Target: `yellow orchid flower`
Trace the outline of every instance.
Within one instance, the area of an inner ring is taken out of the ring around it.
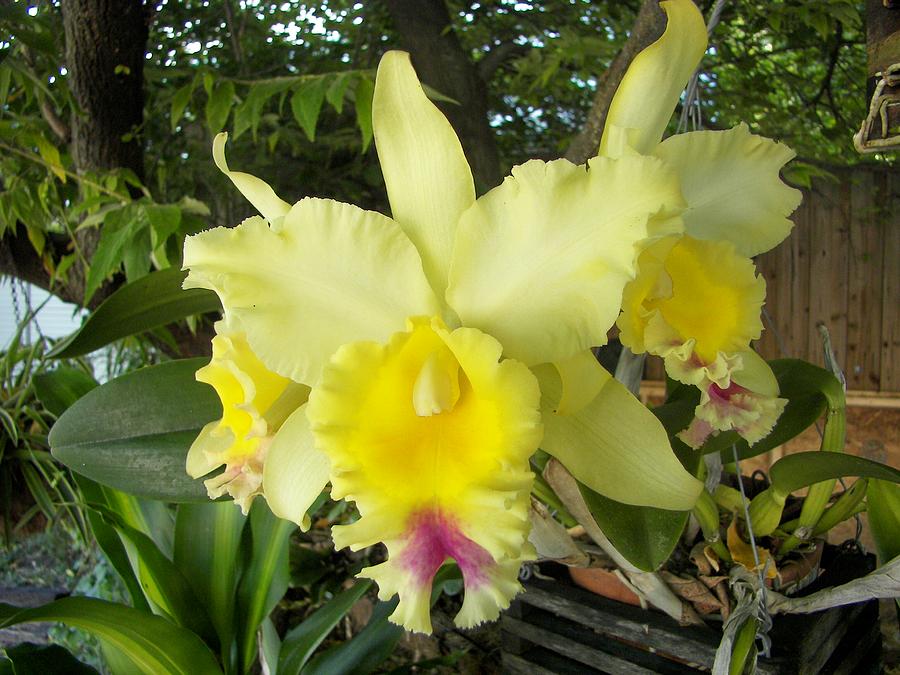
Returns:
[[[378,68],[373,105],[373,129],[392,212],[392,218],[333,200],[306,198],[290,206],[259,178],[230,170],[224,157],[225,134],[216,137],[213,155],[218,166],[261,213],[231,229],[217,228],[188,238],[185,245],[186,287],[210,288],[220,296],[227,321],[237,324],[265,370],[312,388],[309,400],[286,419],[268,445],[262,470],[262,492],[275,514],[303,525],[307,510],[329,480],[333,498],[355,500],[360,520],[332,529],[336,545],[356,549],[384,541],[389,560],[361,573],[378,581],[380,598],[401,597],[392,619],[414,631],[430,631],[429,598],[433,575],[448,558],[456,561],[463,573],[466,597],[455,623],[465,627],[496,618],[520,588],[516,575],[522,561],[534,555],[527,541],[529,495],[533,479],[528,460],[540,443],[586,485],[621,502],[680,510],[690,509],[703,485],[681,467],[658,420],[595,362],[588,348],[602,343],[619,310],[623,286],[634,277],[637,257],[645,242],[680,232],[683,204],[675,174],[653,157],[594,158],[586,168],[563,161],[527,163],[515,168],[503,184],[476,200],[471,173],[451,125],[425,95],[406,54],[389,51]]]
[[[262,493],[262,469],[268,448],[274,435],[288,415],[305,402],[310,389],[269,371],[252,352],[242,332],[224,320],[215,324],[216,334],[212,341],[212,362],[197,372],[197,380],[208,384],[216,390],[223,407],[223,418],[206,425],[190,448],[186,464],[188,474],[197,479],[224,464],[226,470],[204,482],[211,500],[228,493],[247,515],[253,497]]]
[[[618,320],[622,342],[636,353],[647,352],[664,357],[667,373],[676,380],[698,386],[702,391],[694,422],[681,438],[696,448],[711,434],[734,429],[752,444],[769,433],[785,405],[770,369],[749,347],[762,331],[760,312],[765,299],[765,282],[757,276],[750,257],[773,248],[789,234],[792,224],[787,216],[799,205],[801,194],[779,179],[780,168],[795,155],[787,146],[753,134],[742,124],[728,131],[694,131],[661,139],[683,89],[706,49],[706,31],[702,16],[692,0],[668,0],[660,4],[669,19],[664,35],[635,58],[611,103],[600,147],[601,156],[650,155],[661,159],[678,174],[687,207],[683,215],[684,234],[655,243],[641,254],[638,277],[625,288],[622,314]]]

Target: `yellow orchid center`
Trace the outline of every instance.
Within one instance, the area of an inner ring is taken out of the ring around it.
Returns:
[[[468,626],[496,616],[519,589],[516,574],[526,550],[528,496],[533,478],[527,461],[541,439],[538,385],[532,373],[518,361],[502,360],[499,342],[475,329],[463,328],[450,332],[439,319],[411,319],[407,331],[396,334],[386,346],[364,341],[345,345],[334,354],[310,400],[307,414],[318,445],[331,460],[333,497],[354,499],[362,517],[354,524],[333,529],[336,546],[362,547],[385,540],[390,560],[362,573],[378,580],[381,595],[387,598],[399,592],[401,600],[394,618],[412,630],[430,631],[429,600],[432,577],[447,559],[456,560],[465,577],[466,599],[457,623]]]
[[[765,292],[765,285],[761,277],[757,277],[751,261],[735,255],[729,243],[703,241],[684,236],[673,247],[666,259],[664,269],[671,283],[670,297],[650,298],[645,304],[646,309],[659,311],[666,323],[685,340],[695,339],[694,352],[706,363],[712,362],[720,352],[730,352],[745,347],[748,338],[758,338],[762,327],[759,315]]]

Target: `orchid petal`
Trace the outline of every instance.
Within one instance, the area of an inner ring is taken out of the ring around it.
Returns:
[[[295,411],[284,423],[269,447],[263,471],[263,490],[269,507],[276,516],[295,522],[305,531],[310,525],[308,510],[324,489],[329,479],[330,463],[326,455],[317,450],[304,405]]]
[[[562,394],[555,412],[561,415],[574,414],[593,401],[603,388],[611,376],[599,362],[591,350],[585,350],[568,359],[553,364],[557,371],[562,384]]]
[[[393,215],[420,253],[426,275],[438,295],[442,296],[447,284],[448,269],[458,220],[462,212],[476,200],[472,175],[460,143],[450,123],[424,93],[406,53],[392,50],[382,57],[377,73],[372,113],[375,141]]]
[[[219,170],[227,176],[248,201],[261,213],[263,217],[272,222],[286,215],[290,209],[290,204],[280,199],[266,182],[247,173],[231,171],[227,163],[224,150],[228,134],[223,132],[216,135],[213,144],[213,155],[214,161]]]
[[[690,510],[704,485],[685,470],[671,449],[665,430],[655,416],[620,383],[610,377],[599,394],[590,404],[574,415],[560,415],[553,412],[553,403],[562,395],[561,383],[553,368],[545,365],[535,369],[544,397],[542,405],[545,430],[542,448],[559,460],[576,479],[593,490],[622,503],[674,510]]]
[[[707,33],[702,15],[692,0],[669,0],[659,3],[669,19],[663,36],[638,54],[629,67],[610,104],[600,148],[600,155],[611,155],[611,127],[624,128],[630,146],[642,154],[649,154],[659,142],[685,87],[704,54],[707,44]]]
[[[587,170],[563,160],[546,163],[535,160],[514,168],[503,184],[483,196],[463,215],[458,229],[447,299],[462,321],[497,338],[504,347],[504,355],[530,365],[563,360],[583,350],[605,343],[607,331],[619,313],[624,285],[634,276],[637,255],[649,239],[680,232],[679,210],[683,205],[678,182],[663,163],[648,157],[632,156],[617,159],[593,158]]]
[[[750,133],[745,123],[726,131],[698,131],[676,135],[667,139],[652,152],[663,159],[678,172],[688,207],[684,214],[685,231],[690,236],[701,239],[731,241],[742,256],[751,257],[773,248],[788,236],[794,224],[787,217],[796,209],[802,198],[801,192],[786,185],[779,177],[780,169],[796,155],[787,145]]]
[[[314,384],[331,354],[341,345],[358,340],[384,340],[404,326],[408,316],[437,313],[440,306],[426,280],[416,250],[394,221],[381,215],[332,200],[304,199],[297,203],[277,227],[269,227],[260,217],[250,218],[234,229],[215,228],[186,239],[183,264],[191,269],[184,286],[210,288],[220,296],[226,315],[238,318],[254,351],[270,370],[302,383]]]

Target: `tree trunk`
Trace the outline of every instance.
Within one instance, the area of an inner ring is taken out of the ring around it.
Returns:
[[[66,44],[66,60],[73,97],[83,113],[74,115],[72,122],[72,152],[78,171],[99,171],[127,167],[143,180],[143,149],[140,132],[143,121],[143,67],[148,36],[149,11],[141,0],[64,0],[62,5]]]
[[[444,0],[384,0],[404,48],[410,52],[413,64],[421,81],[447,97],[454,99],[457,103],[436,102],[456,131],[473,172],[478,193],[483,192],[499,184],[502,179],[498,152],[493,132],[488,121],[487,90],[485,82],[481,79],[471,59],[461,46],[452,28],[449,14]]]

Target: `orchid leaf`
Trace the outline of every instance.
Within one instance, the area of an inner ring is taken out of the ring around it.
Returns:
[[[868,521],[875,543],[879,558],[883,563],[900,555],[900,485],[882,480],[871,480],[867,492],[867,509]]]
[[[188,580],[201,603],[206,609],[214,626],[223,650],[223,661],[228,662],[232,659],[231,646],[234,638],[235,602],[240,557],[239,553],[242,533],[247,519],[232,502],[209,502],[204,503],[180,504],[177,511],[175,529],[174,562]]]
[[[137,496],[168,501],[206,501],[208,497],[202,482],[191,480],[184,469],[187,450],[205,424],[221,416],[221,407],[212,389],[193,380],[195,371],[205,363],[205,358],[170,362],[137,370],[98,387],[80,399],[63,414],[51,430],[49,439],[53,455],[70,468],[98,482]]]
[[[822,481],[851,476],[877,479],[900,484],[900,470],[893,467],[860,457],[839,453],[825,453],[813,451],[791,454],[777,461],[771,468],[769,473],[773,490],[783,495]]]
[[[256,499],[250,511],[250,548],[249,565],[241,578],[237,592],[237,609],[243,633],[238,636],[244,671],[249,671],[257,654],[257,630],[287,590],[289,578],[288,555],[289,538],[297,526],[292,522],[280,519],[272,514],[264,500]]]
[[[70,596],[36,608],[22,608],[0,603],[0,629],[21,623],[39,621],[59,621],[67,625],[85,630],[111,644],[131,661],[135,672],[145,675],[222,675],[213,655],[198,636],[164,619],[123,605],[92,598]]]
[[[214,293],[201,289],[182,290],[181,284],[187,274],[173,267],[151,273],[118,289],[95,310],[81,328],[56,345],[47,355],[56,358],[68,358],[89,353],[121,338],[140,333],[196,314],[219,311],[221,306]]]
[[[278,663],[278,672],[282,675],[298,675],[315,650],[352,607],[366,592],[373,585],[371,580],[363,579],[334,597],[310,616],[285,635]]]
[[[585,501],[596,522],[615,548],[630,562],[641,570],[648,571],[656,570],[671,554],[677,544],[689,516],[689,512],[670,511],[621,503],[603,496],[582,485],[580,488]]]
[[[89,374],[82,369],[69,366],[62,366],[52,371],[35,374],[32,379],[36,395],[46,409],[58,417],[81,397],[97,386],[96,380]]]

